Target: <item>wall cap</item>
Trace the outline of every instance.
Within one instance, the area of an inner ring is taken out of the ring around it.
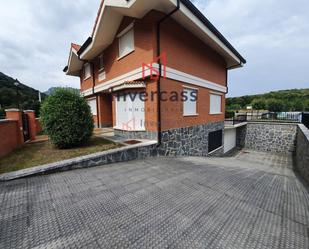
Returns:
[[[20,112],[20,110],[16,108],[13,108],[9,109],[5,109],[5,112]]]
[[[29,113],[34,113],[36,111],[32,110],[24,110],[24,112]]]
[[[249,121],[246,123],[251,124],[260,124],[275,125],[294,125],[296,126],[300,124],[297,122],[277,122],[261,121]]]
[[[301,130],[305,137],[306,137],[307,141],[309,141],[309,129],[303,124],[299,124],[298,126],[300,130]]]

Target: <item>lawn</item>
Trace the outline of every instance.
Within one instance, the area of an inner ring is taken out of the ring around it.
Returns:
[[[19,170],[36,166],[55,162],[85,155],[98,152],[116,148],[121,147],[121,145],[114,143],[98,137],[93,137],[88,144],[77,148],[61,150],[56,148],[52,145],[50,141],[46,141],[35,143],[26,144],[22,147],[14,151],[8,155],[0,159],[0,174]]]

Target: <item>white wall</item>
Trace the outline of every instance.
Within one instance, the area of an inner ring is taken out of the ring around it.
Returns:
[[[236,147],[236,128],[232,128],[230,129],[225,129],[224,132],[224,153],[225,153]]]

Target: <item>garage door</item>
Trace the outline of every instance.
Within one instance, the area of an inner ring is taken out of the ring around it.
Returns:
[[[236,147],[236,129],[225,129],[224,134],[224,153],[225,153],[231,150]]]
[[[120,96],[116,98],[116,129],[132,131],[144,131],[145,129],[145,107],[144,109],[145,103],[138,96],[134,99],[132,101],[132,98],[128,95],[123,95],[125,96]]]

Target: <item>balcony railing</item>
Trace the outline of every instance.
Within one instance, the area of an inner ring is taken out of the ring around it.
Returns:
[[[262,121],[273,122],[292,122],[301,123],[303,118],[303,113],[299,112],[278,112],[256,113],[249,112],[247,113],[237,114],[233,117],[225,119],[226,124],[235,125],[243,122],[252,121],[257,121],[264,122]]]

